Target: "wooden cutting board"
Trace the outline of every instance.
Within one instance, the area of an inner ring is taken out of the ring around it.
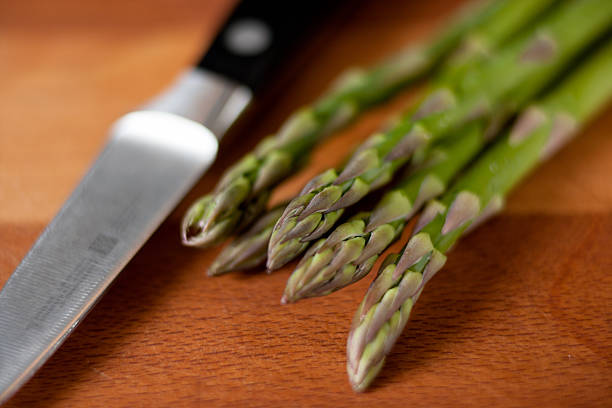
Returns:
[[[219,249],[195,250],[181,247],[178,240],[179,219],[190,201],[211,189],[223,169],[279,125],[292,109],[314,98],[345,65],[366,64],[428,33],[456,7],[459,1],[370,1],[356,9],[299,69],[288,73],[289,84],[266,103],[266,109],[223,146],[217,163],[126,268],[104,298],[64,345],[6,407],[53,407],[334,406],[603,406],[612,402],[612,250],[612,110],[608,109],[568,146],[513,193],[505,212],[464,240],[454,249],[447,265],[426,288],[414,311],[412,319],[372,389],[363,395],[352,392],[345,376],[345,343],[350,320],[371,278],[326,298],[280,307],[279,300],[291,267],[272,274],[246,273],[207,279],[205,271]],[[32,0],[0,4],[0,286],[6,280],[85,171],[104,143],[106,130],[115,118],[149,98],[199,55],[233,2],[219,0],[125,1]],[[391,114],[405,106],[414,94],[408,93],[372,113],[318,148],[310,168],[285,183],[276,198],[295,193],[309,177],[333,164]]]

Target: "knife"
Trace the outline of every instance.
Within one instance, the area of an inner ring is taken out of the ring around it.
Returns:
[[[118,274],[215,159],[219,140],[240,115],[260,89],[268,84],[275,67],[286,55],[323,7],[330,8],[329,1],[267,1],[245,0],[236,7],[199,63],[179,77],[170,88],[139,110],[124,115],[112,127],[108,143],[80,183],[13,273],[0,293],[0,404],[10,398],[54,352],[87,314]]]

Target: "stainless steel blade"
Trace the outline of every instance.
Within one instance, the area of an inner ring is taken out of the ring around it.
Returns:
[[[129,114],[118,121],[111,133],[110,142],[61,210],[44,232],[8,281],[0,294],[0,403],[9,398],[48,358],[82,319],[121,270],[183,196],[213,161],[217,150],[217,140],[207,128],[198,123],[171,113],[143,111]]]
[[[249,103],[252,95],[249,89],[217,74],[196,68],[186,72],[166,91],[138,112],[130,113],[119,120],[113,128],[110,141],[91,169],[15,271],[0,293],[0,405],[16,392],[50,356],[83,318],[126,264],[144,243],[183,196],[215,159],[219,140]]]

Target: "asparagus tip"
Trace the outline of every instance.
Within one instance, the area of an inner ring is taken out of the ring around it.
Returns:
[[[274,260],[274,258],[268,257],[267,261],[266,262],[266,272],[269,274],[273,271],[279,268],[279,267],[277,264]]]
[[[183,230],[182,241],[184,245],[191,246],[195,244],[193,238],[199,235],[203,230],[202,225],[199,222],[195,223],[191,223],[186,226]]]
[[[213,277],[222,275],[232,271],[233,270],[231,266],[230,265],[222,264],[218,262],[215,262],[207,269],[206,274],[209,277]]]
[[[268,256],[266,264],[268,271],[271,271],[279,269],[289,263],[305,250],[308,246],[308,242],[304,243],[297,239],[291,239],[279,245],[273,245],[272,241],[270,241],[271,246],[268,249]]]

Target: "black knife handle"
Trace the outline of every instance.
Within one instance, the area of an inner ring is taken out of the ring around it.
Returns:
[[[255,92],[262,87],[278,64],[284,59],[307,29],[315,25],[317,17],[332,9],[337,1],[309,0],[243,0],[238,5],[223,26],[206,54],[196,66],[225,76],[247,86]]]

